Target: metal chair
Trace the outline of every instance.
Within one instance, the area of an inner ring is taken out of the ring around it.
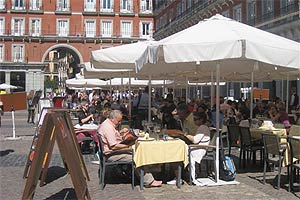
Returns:
[[[131,181],[132,189],[134,189],[134,166],[133,155],[133,151],[131,151],[129,152],[128,149],[124,150],[116,150],[111,153],[108,155],[104,154],[104,147],[102,139],[100,135],[98,133],[99,145],[99,182],[101,186],[102,191],[103,190],[105,186],[105,178],[106,168],[109,166],[127,165],[131,165],[131,171],[132,175],[131,176],[132,180]],[[123,153],[131,153],[132,157],[132,160],[128,161],[110,161],[109,158],[110,157],[114,155],[125,154]]]
[[[240,148],[240,129],[239,125],[227,125],[228,133],[228,137],[229,153],[229,157],[231,154],[231,149],[232,147],[236,147]]]
[[[297,138],[289,136],[288,138],[288,142],[290,149],[290,158],[289,158],[291,163],[289,169],[289,191],[293,190],[294,177],[295,173],[294,170],[297,170],[298,172],[298,176],[299,177],[300,164],[299,162],[300,160],[300,138]],[[299,184],[299,192],[300,190],[300,182]],[[297,161],[294,161],[294,159],[297,159]]]
[[[209,160],[210,162],[212,161],[214,165],[214,171],[216,174],[216,141],[217,135],[215,131],[213,131],[211,135],[212,135],[211,139],[208,145],[200,144],[194,144],[188,145],[188,153],[189,163],[191,163],[191,155],[190,157],[191,152],[197,150],[201,149],[205,149],[206,151],[206,155],[202,158],[201,163],[204,161],[206,161],[206,168],[208,171],[208,164]],[[191,166],[190,164],[189,166],[189,181],[190,185],[192,185]],[[215,178],[216,180],[216,175]]]
[[[249,152],[250,154],[250,160],[251,158],[251,153],[253,156],[253,161],[255,164],[256,158],[256,151],[260,151],[261,162],[263,159],[263,151],[264,147],[263,144],[259,143],[259,141],[257,140],[253,140],[251,137],[251,135],[249,127],[240,127],[240,132],[241,136],[240,139],[241,143],[241,147],[239,159],[239,169],[241,165],[241,161],[243,158],[243,167],[245,167],[245,160],[248,160],[249,156]]]
[[[264,164],[263,181],[264,185],[266,181],[266,175],[267,165],[270,163],[278,167],[278,172],[277,189],[281,188],[280,187],[281,170],[284,157],[284,154],[286,150],[286,146],[282,146],[280,143],[280,138],[278,135],[270,133],[265,133],[261,136],[263,136],[264,150]]]

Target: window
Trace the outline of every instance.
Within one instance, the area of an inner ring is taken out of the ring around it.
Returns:
[[[57,6],[56,10],[59,11],[70,11],[70,9],[69,0],[57,0]]]
[[[152,36],[152,23],[150,22],[140,22],[140,37],[143,38],[151,38]]]
[[[0,19],[0,35],[4,35],[5,31],[5,19],[6,18],[2,17]]]
[[[56,31],[57,29],[57,35],[60,36],[68,36],[69,34],[69,20],[67,19],[58,19],[57,22],[57,26]]]
[[[25,0],[12,0],[12,9],[17,10],[24,10],[25,8]]]
[[[5,0],[0,0],[0,9],[2,10],[6,8],[5,5]]]
[[[111,37],[112,35],[113,30],[112,26],[113,28],[112,24],[113,24],[111,20],[102,20],[101,23],[101,33],[102,37]]]
[[[263,1],[262,2],[262,15],[272,13],[274,10],[274,6],[273,2],[274,4],[273,0],[265,0]]]
[[[41,10],[42,8],[42,0],[30,0],[30,10]]]
[[[152,1],[150,0],[140,0],[140,12],[152,12]]]
[[[248,0],[247,3],[247,20],[251,20],[255,19],[256,15],[256,1],[254,0]]]
[[[12,24],[11,31],[12,35],[19,36],[24,35],[24,19],[22,18],[12,18]]]
[[[132,0],[121,0],[120,3],[120,12],[133,12],[133,4]]]
[[[186,1],[184,0],[182,0],[181,4],[182,10],[181,8],[182,13],[186,11]]]
[[[41,33],[41,20],[39,19],[30,19],[30,26],[29,28],[31,37],[32,36],[39,36]]]
[[[0,62],[4,62],[4,45],[2,44],[0,44]]]
[[[95,20],[86,20],[85,23],[85,36],[88,37],[94,37],[96,34],[96,25]]]
[[[233,8],[233,19],[239,22],[243,21],[242,20],[242,16],[241,5],[240,4],[236,6]]]
[[[100,0],[101,5],[100,6],[100,11],[103,12],[113,12],[113,7],[114,1],[112,0]]]
[[[24,45],[13,45],[12,52],[12,61],[15,62],[23,62],[24,60]]]
[[[121,37],[131,37],[132,35],[132,22],[130,21],[121,21]]]
[[[85,3],[84,11],[90,11],[95,12],[96,10],[96,0],[85,0],[84,4]]]
[[[179,17],[181,14],[182,9],[181,4],[178,3],[177,6],[177,12],[176,16]]]

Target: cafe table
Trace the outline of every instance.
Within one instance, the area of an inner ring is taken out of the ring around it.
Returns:
[[[166,163],[179,162],[183,162],[185,168],[188,164],[187,148],[185,143],[179,139],[175,139],[168,137],[168,140],[164,141],[165,140],[154,140],[154,138],[149,138],[148,140],[141,138],[137,140],[134,146],[134,158],[135,165],[140,171],[140,185],[141,191],[143,188],[144,179],[143,181],[144,171],[143,167],[149,165]],[[179,164],[178,167],[177,187],[180,188],[181,186],[180,179],[181,181],[181,164]]]
[[[273,128],[269,129],[262,127],[258,128],[252,128],[250,129],[251,137],[258,140],[262,140],[262,134],[264,133],[268,133],[275,134],[279,135],[281,139],[280,142],[283,145],[287,145],[287,146],[284,157],[283,163],[283,167],[289,165],[290,161],[289,156],[290,152],[289,147],[287,143],[287,134],[286,129],[279,129]]]

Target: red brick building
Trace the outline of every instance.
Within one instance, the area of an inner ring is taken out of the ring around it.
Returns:
[[[0,83],[4,82],[9,83],[23,87],[26,92],[32,89],[38,90],[39,89],[44,90],[44,81],[49,75],[53,73],[55,79],[61,79],[58,75],[64,78],[69,78],[74,77],[75,73],[80,71],[79,65],[89,61],[91,51],[99,49],[152,38],[153,20],[152,1],[146,0],[0,0]],[[53,72],[49,70],[49,66],[54,66]],[[62,68],[64,73],[58,73]],[[49,52],[51,55],[49,60]]]

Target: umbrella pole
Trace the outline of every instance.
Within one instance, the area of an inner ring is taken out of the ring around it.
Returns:
[[[216,147],[217,151],[216,152],[216,176],[217,184],[219,181],[219,150],[220,146],[219,141],[219,127],[220,129],[219,119],[220,115],[219,111],[220,101],[220,88],[219,84],[220,74],[220,62],[217,62],[216,71],[216,86],[217,84],[216,91],[216,135],[217,133]]]
[[[213,83],[213,71],[211,71],[211,91],[210,89],[211,97],[210,101],[211,105],[211,111],[213,107],[213,86],[214,88]]]
[[[254,73],[252,70],[251,75],[251,95],[250,93],[251,96],[250,101],[251,99],[250,104],[250,116],[251,122],[252,124],[253,112],[253,93],[254,79]]]
[[[129,117],[131,120],[131,101],[132,103],[131,97],[132,99],[131,94],[131,80],[130,71],[129,74],[129,89],[128,87],[129,97],[128,109],[129,111]]]
[[[186,103],[188,103],[188,91],[189,87],[188,82],[188,78],[186,76],[186,96],[185,94],[186,98]]]
[[[288,110],[289,98],[289,91],[288,93],[289,89],[289,75],[287,72],[287,83],[286,87],[287,85],[286,90],[286,111],[288,114]]]
[[[151,122],[151,75],[149,75],[149,79],[148,94],[148,101],[149,99],[148,103],[149,101],[148,106],[148,122]]]

